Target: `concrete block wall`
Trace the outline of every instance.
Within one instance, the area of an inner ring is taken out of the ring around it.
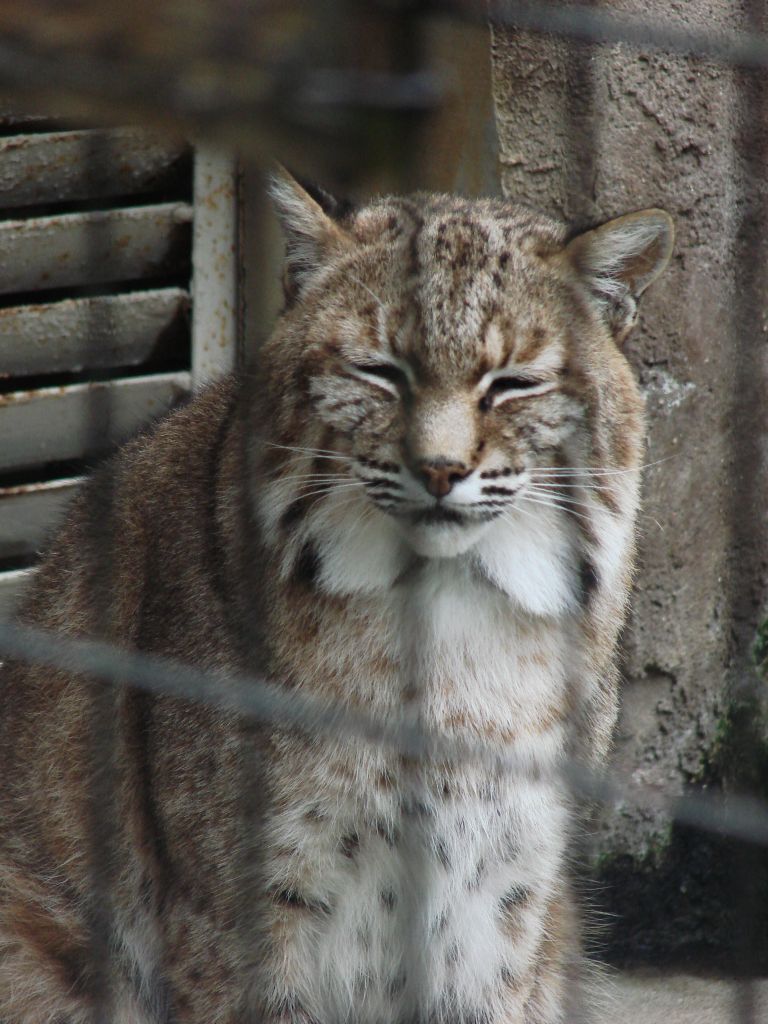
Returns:
[[[755,664],[755,641],[768,613],[768,194],[768,76],[704,60],[615,46],[570,45],[549,37],[496,28],[491,45],[503,191],[584,227],[643,207],[661,206],[674,216],[678,237],[671,268],[642,299],[641,326],[625,347],[647,397],[649,428],[639,571],[625,642],[623,708],[615,745],[615,764],[635,781],[677,795],[695,787],[715,793],[739,789],[768,795],[768,753],[763,682]],[[767,963],[765,942],[739,939],[739,877],[747,870],[755,880],[750,906],[759,910],[768,936],[768,892],[763,857],[673,826],[665,816],[629,804],[606,811],[600,818],[595,870],[604,885],[595,900],[617,916],[604,939],[617,963],[669,958],[737,968]],[[615,0],[610,12],[686,28],[694,22],[707,31],[763,30],[760,18],[735,0]]]

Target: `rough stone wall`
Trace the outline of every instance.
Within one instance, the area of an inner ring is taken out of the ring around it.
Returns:
[[[763,699],[752,652],[759,624],[768,615],[768,304],[766,300],[768,75],[735,70],[713,62],[638,51],[625,45],[600,48],[497,28],[493,40],[494,88],[504,191],[584,226],[643,207],[661,206],[675,217],[678,241],[670,269],[642,299],[641,326],[626,346],[648,400],[649,434],[639,573],[625,643],[623,710],[616,738],[615,763],[635,780],[676,795],[695,785],[713,791],[744,788],[768,795],[768,763]],[[607,887],[601,901],[621,916],[608,941],[617,959],[636,960],[674,953],[732,965],[758,953],[733,940],[737,924],[723,909],[736,905],[733,861],[756,873],[751,855],[672,826],[663,816],[626,805],[602,815],[598,867]],[[734,0],[613,0],[610,11],[677,25],[697,24],[709,30],[763,29],[758,15]],[[756,875],[754,900],[766,899],[768,888]]]

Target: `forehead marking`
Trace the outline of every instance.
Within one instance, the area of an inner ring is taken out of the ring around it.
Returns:
[[[488,326],[485,333],[485,343],[486,353],[488,360],[491,364],[499,364],[502,360],[504,353],[504,340],[503,335],[498,325],[492,322]]]
[[[546,332],[539,324],[526,330],[515,353],[515,357],[521,361],[532,362],[546,348],[548,339]]]
[[[545,374],[557,373],[562,367],[564,360],[564,351],[561,343],[551,343],[530,356],[525,356],[525,365],[533,372]],[[516,361],[523,362],[522,357],[516,357]]]

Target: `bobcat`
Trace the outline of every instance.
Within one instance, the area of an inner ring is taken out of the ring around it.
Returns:
[[[109,691],[88,679],[15,661],[3,669],[0,714],[0,1019],[5,1024],[251,1024],[397,1024],[414,1021],[453,1024],[570,1024],[582,953],[567,867],[572,838],[569,799],[555,775],[565,756],[599,765],[607,749],[616,711],[615,647],[630,584],[643,428],[642,397],[618,345],[635,323],[637,298],[665,267],[672,247],[672,220],[659,209],[630,214],[570,239],[563,224],[509,201],[417,195],[352,208],[281,173],[272,189],[286,235],[285,307],[253,374],[214,385],[116,455],[81,493],[42,565],[21,621],[74,636],[89,635],[219,672],[263,672],[284,687],[391,722],[402,716],[446,738],[512,752],[526,771],[491,771],[482,760],[410,757],[366,740],[249,722],[230,712],[130,687]],[[103,769],[89,741],[105,692],[114,694],[108,712],[115,806],[92,807]],[[102,817],[113,824],[100,845],[96,834]]]

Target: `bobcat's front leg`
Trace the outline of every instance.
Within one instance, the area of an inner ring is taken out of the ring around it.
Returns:
[[[59,1024],[93,1024],[100,1014],[112,1024],[157,1024],[164,1019],[157,1014],[162,998],[156,1001],[150,986],[141,987],[134,984],[129,966],[118,961],[94,963],[94,948],[87,929],[74,910],[67,907],[55,892],[49,892],[44,899],[42,887],[30,883],[23,886],[26,895],[17,892],[18,900],[6,902],[7,911],[0,922],[0,1020],[5,1024],[38,1024],[52,1020]]]

